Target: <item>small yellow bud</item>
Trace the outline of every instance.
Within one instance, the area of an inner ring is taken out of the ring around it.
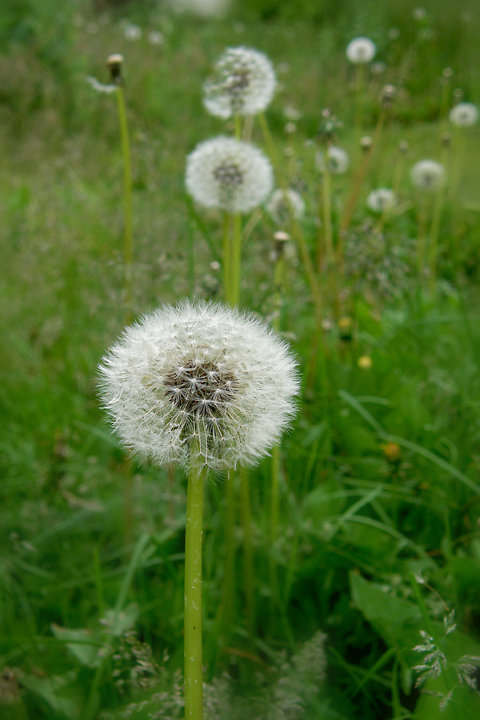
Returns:
[[[358,367],[364,370],[369,370],[372,366],[372,361],[371,357],[367,355],[363,355],[358,358],[357,363]]]

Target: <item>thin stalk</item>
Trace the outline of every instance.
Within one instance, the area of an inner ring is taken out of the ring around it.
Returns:
[[[130,324],[132,320],[133,290],[133,240],[132,217],[132,179],[130,143],[124,91],[122,84],[117,84],[117,104],[123,164],[123,193],[124,215],[124,239],[123,248],[124,270],[124,288],[125,320],[126,324]],[[130,546],[133,538],[133,470],[130,458],[126,458],[124,466],[124,535],[126,547]]]
[[[232,270],[231,233],[230,231],[232,215],[225,211],[224,216],[223,245],[223,282],[224,296],[225,300],[228,304],[232,304]]]
[[[234,613],[235,562],[235,539],[236,509],[235,476],[235,472],[231,469],[227,474],[225,485],[225,500],[226,504],[225,511],[224,541],[225,547],[225,568],[222,591],[222,600],[219,608],[220,628],[220,635],[225,642],[225,636],[229,634]]]
[[[239,305],[240,297],[241,269],[241,255],[242,237],[241,216],[238,212],[233,215],[233,230],[231,266],[231,304],[235,306]]]
[[[240,474],[242,509],[243,539],[244,555],[243,560],[245,603],[245,607],[246,623],[252,647],[254,639],[255,629],[254,585],[253,549],[252,528],[251,497],[250,486],[248,474],[245,470],[241,470]]]
[[[355,108],[354,131],[354,138],[358,141],[361,135],[363,124],[363,119],[365,84],[365,65],[359,62],[355,67]]]
[[[125,99],[123,87],[119,84],[117,87],[117,105],[119,121],[121,141],[121,146],[123,162],[123,190],[124,212],[124,272],[125,294],[125,302],[127,322],[131,321],[133,290],[132,279],[133,255],[132,207],[132,181],[131,160],[130,143]]]
[[[349,228],[353,213],[357,204],[361,189],[365,180],[371,161],[373,153],[378,145],[385,121],[386,115],[385,110],[382,109],[373,135],[371,147],[364,153],[363,160],[354,180],[352,190],[348,198],[341,222],[340,227],[340,238],[342,239]]]
[[[202,548],[203,526],[204,486],[207,469],[194,467],[190,470],[188,478],[185,545],[185,584],[184,607],[184,672],[185,694],[185,720],[203,720],[203,682],[202,659]]]
[[[333,238],[332,221],[331,192],[331,178],[328,166],[328,160],[325,153],[325,158],[322,187],[322,205],[323,225],[325,249],[325,254],[327,267],[331,266],[334,262]],[[322,253],[319,248],[318,259],[318,269],[321,270],[320,263]]]

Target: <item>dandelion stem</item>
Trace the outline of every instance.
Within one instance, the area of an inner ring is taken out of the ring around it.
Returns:
[[[242,506],[242,517],[244,541],[243,543],[244,549],[243,567],[244,573],[245,611],[247,628],[252,646],[253,644],[255,629],[254,586],[253,552],[252,529],[251,498],[249,478],[246,470],[242,469],[240,472],[241,490]]]
[[[185,720],[202,720],[203,716],[202,642],[202,546],[203,524],[204,484],[207,468],[195,466],[189,472],[188,478],[185,547],[184,645],[185,716]]]
[[[239,304],[240,298],[241,268],[241,253],[242,237],[241,216],[238,212],[233,215],[233,233],[232,248],[231,289],[231,304],[235,306]]]
[[[231,254],[231,237],[230,230],[232,214],[225,211],[224,216],[223,247],[223,283],[225,300],[228,304],[232,304],[231,294],[232,295],[231,267],[232,261]]]
[[[124,210],[124,267],[125,299],[126,315],[127,323],[131,321],[133,289],[132,283],[133,247],[132,214],[132,178],[130,144],[125,99],[123,87],[120,83],[117,87],[117,102],[121,141],[121,146],[123,161],[123,188]]]

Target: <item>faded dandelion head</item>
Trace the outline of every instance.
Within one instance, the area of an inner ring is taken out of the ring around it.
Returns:
[[[437,189],[444,182],[445,176],[445,171],[443,165],[435,161],[429,159],[425,159],[415,164],[410,172],[410,177],[414,186],[421,190],[430,191]]]
[[[379,189],[372,190],[367,197],[366,202],[368,208],[375,213],[381,213],[393,209],[397,202],[396,196],[393,190],[386,188],[377,188]]]
[[[215,65],[213,75],[204,85],[204,105],[210,114],[226,119],[236,114],[245,115],[254,115],[265,110],[272,98],[275,90],[276,80],[273,67],[267,56],[260,52],[246,47],[227,48]]]
[[[216,471],[223,471],[241,464],[253,464],[277,442],[295,412],[294,398],[299,388],[295,362],[286,344],[267,327],[250,315],[219,305],[204,303],[193,304],[188,301],[176,307],[164,306],[125,330],[123,335],[104,358],[100,367],[102,400],[120,439],[132,451],[158,465],[173,461],[187,467],[203,464]]]
[[[185,180],[187,190],[197,203],[205,207],[224,209],[231,212],[247,212],[262,204],[271,191],[273,184],[273,176],[271,164],[264,154],[253,144],[223,136],[201,142],[187,158],[186,176]]]
[[[469,127],[474,125],[478,121],[479,113],[477,106],[472,103],[465,102],[463,103],[458,103],[450,112],[449,118],[451,123],[458,127]]]
[[[347,45],[346,52],[347,59],[354,64],[367,64],[374,58],[376,51],[376,46],[371,39],[364,37],[358,37],[354,39]]]
[[[324,155],[322,152],[317,155],[317,167],[323,173],[325,169],[325,154],[327,161],[327,166],[330,173],[334,175],[342,175],[348,170],[350,163],[349,155],[343,148],[333,145],[328,147]]]
[[[298,192],[292,189],[283,189],[281,188],[274,191],[266,203],[266,210],[275,222],[279,225],[284,225],[289,223],[292,218],[297,219],[301,219],[305,212],[305,204],[303,199]]]

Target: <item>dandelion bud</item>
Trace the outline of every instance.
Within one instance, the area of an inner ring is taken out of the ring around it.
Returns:
[[[396,87],[390,84],[388,84],[383,87],[381,95],[381,102],[384,107],[389,107],[393,101],[396,95]]]
[[[124,56],[119,53],[110,55],[107,59],[107,66],[110,71],[110,75],[112,83],[117,84],[121,84],[123,79],[122,76],[122,67],[124,60]]]
[[[345,342],[350,342],[352,339],[353,323],[352,318],[347,316],[343,316],[345,317],[340,318],[338,322],[339,335],[341,339]]]
[[[448,132],[444,132],[446,133],[443,133],[441,138],[441,142],[444,147],[449,147],[451,144],[451,134]]]
[[[361,138],[360,143],[361,149],[365,152],[367,152],[371,150],[373,143],[373,139],[369,136],[365,136]]]
[[[453,76],[454,72],[452,68],[448,67],[442,71],[442,79],[445,83],[450,81],[450,80]]]
[[[408,153],[409,149],[409,145],[408,141],[405,140],[401,140],[398,145],[398,149],[401,154],[405,155]]]
[[[401,455],[401,450],[398,444],[393,442],[388,442],[381,445],[383,451],[386,458],[389,462],[395,463],[400,459]]]
[[[290,240],[290,236],[287,232],[281,231],[275,232],[273,237],[275,246],[274,247],[274,252],[275,260],[283,256],[287,244]]]

